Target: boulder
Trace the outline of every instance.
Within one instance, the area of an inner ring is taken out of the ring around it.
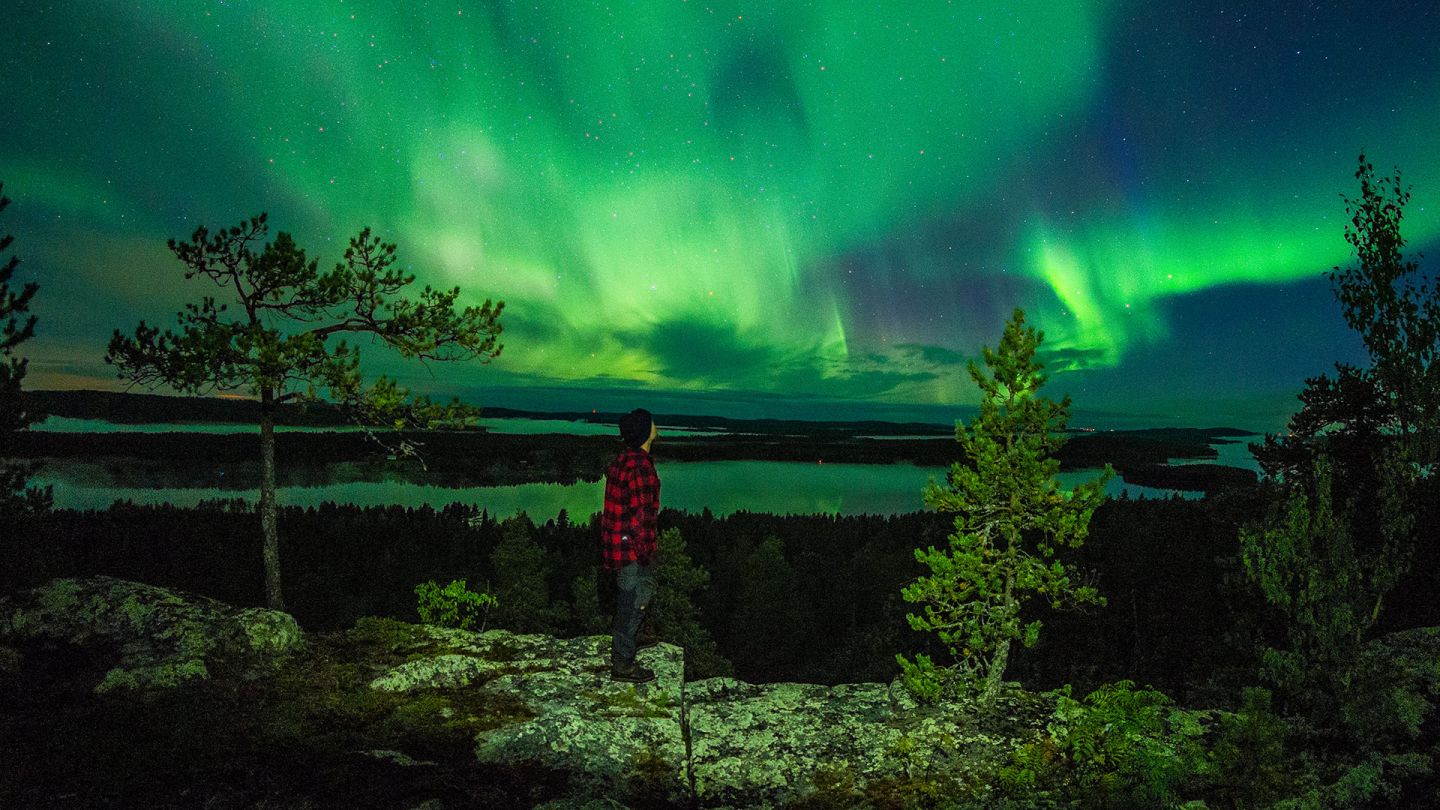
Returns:
[[[115,655],[119,659],[94,688],[97,693],[172,687],[210,677],[217,668],[238,678],[251,679],[270,671],[278,661],[301,646],[304,638],[293,617],[284,613],[256,608],[237,608],[221,601],[109,577],[98,576],[86,578],[62,578],[0,600],[0,644],[12,645],[40,640],[66,643]]]

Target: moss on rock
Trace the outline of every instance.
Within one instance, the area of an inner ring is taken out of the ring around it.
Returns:
[[[254,608],[241,610],[216,600],[107,577],[92,577],[83,579],[59,579],[0,601],[0,641],[12,642],[45,639],[100,650],[119,650],[119,660],[94,687],[99,692],[144,689],[166,689],[210,677],[217,668],[244,678],[259,677],[301,646],[303,637],[292,616],[282,613]]]
[[[844,684],[832,687],[791,683],[756,685],[718,677],[687,684],[686,701],[696,792],[702,803],[756,806],[936,806],[925,797],[973,795],[955,790],[974,781],[974,774],[989,772],[1018,745],[1008,727],[1027,728],[1043,722],[1044,706],[1032,704],[1025,693],[1010,693],[1001,698],[1001,711],[1012,719],[982,722],[966,704],[922,708],[895,698],[891,685],[874,683]]]
[[[42,710],[25,721],[41,744],[68,746],[69,756],[103,765],[92,781],[131,779],[165,751],[193,751],[206,762],[194,772],[235,774],[230,758],[264,769],[322,762],[339,784],[373,772],[420,785],[416,790],[379,789],[398,806],[468,796],[475,780],[511,780],[497,806],[531,806],[566,795],[559,806],[687,805],[720,806],[815,808],[997,806],[996,765],[1041,731],[1053,708],[1041,697],[1013,689],[1001,697],[998,714],[980,718],[961,705],[919,706],[898,684],[755,684],[724,678],[684,683],[684,651],[667,643],[642,651],[639,659],[659,676],[642,686],[610,680],[608,635],[564,639],[496,630],[480,633],[367,617],[347,631],[303,637],[291,618],[119,580],[59,580],[0,605],[0,677],[35,677],[37,659],[53,646],[85,666],[55,665],[77,683],[87,703],[56,699],[69,712],[53,734]],[[91,725],[136,735],[140,748],[89,751]],[[1419,634],[1406,638],[1416,680],[1427,674],[1437,640]],[[247,806],[264,797],[232,786],[238,799],[225,806]],[[126,693],[144,690],[145,701],[125,700]]]

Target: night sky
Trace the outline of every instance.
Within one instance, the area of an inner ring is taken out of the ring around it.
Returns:
[[[1333,301],[1323,272],[1349,261],[1343,202],[1361,149],[1385,172],[1398,165],[1415,191],[1405,228],[1415,250],[1440,244],[1440,7],[1432,0],[1361,2],[683,2],[118,2],[8,3],[0,30],[0,179],[14,202],[0,223],[40,290],[28,388],[122,387],[101,360],[110,331],[144,320],[169,324],[182,304],[214,289],[185,279],[164,241],[265,211],[328,269],[358,229],[370,224],[423,282],[505,300],[505,351],[492,365],[405,365],[372,348],[368,364],[420,389],[492,405],[832,418],[864,415],[944,419],[977,398],[963,366],[998,335],[1016,305],[1044,332],[1050,395],[1071,394],[1080,424],[1128,416],[1142,424],[1226,424],[1275,430],[1294,409],[1305,377],[1364,356]]]

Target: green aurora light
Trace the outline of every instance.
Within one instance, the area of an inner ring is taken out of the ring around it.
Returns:
[[[1437,17],[1421,3],[1399,3],[1384,28],[1355,29],[1350,12],[1299,21],[1195,5],[1103,2],[830,3],[669,2],[330,2],[66,4],[16,9],[0,40],[8,130],[0,135],[0,178],[17,202],[16,249],[41,276],[42,339],[35,340],[37,381],[105,376],[97,361],[109,329],[143,318],[159,322],[194,295],[162,245],[202,223],[223,226],[262,209],[327,264],[362,225],[393,241],[422,281],[507,300],[506,353],[490,368],[441,369],[427,387],[448,391],[520,385],[634,388],[950,405],[974,400],[962,366],[1020,305],[1045,332],[1057,381],[1128,369],[1138,349],[1183,345],[1187,327],[1167,318],[1168,302],[1230,285],[1310,284],[1349,255],[1341,234],[1355,152],[1367,148],[1380,166],[1400,165],[1418,190],[1406,231],[1417,246],[1440,237],[1440,217],[1422,203],[1440,188],[1440,68],[1433,56]],[[1267,332],[1265,311],[1237,312],[1249,335]],[[1388,64],[1356,58],[1395,41]],[[1298,390],[1300,379],[1266,382]]]

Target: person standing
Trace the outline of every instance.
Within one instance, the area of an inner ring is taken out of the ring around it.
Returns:
[[[658,433],[651,414],[646,409],[637,409],[620,417],[619,428],[625,447],[607,469],[601,525],[603,569],[615,572],[616,603],[611,656],[611,676],[613,680],[640,683],[654,680],[655,672],[635,663],[637,649],[654,645],[657,641],[648,630],[648,606],[657,589],[653,568],[657,552],[657,519],[659,508],[660,482],[650,455],[650,448]]]

